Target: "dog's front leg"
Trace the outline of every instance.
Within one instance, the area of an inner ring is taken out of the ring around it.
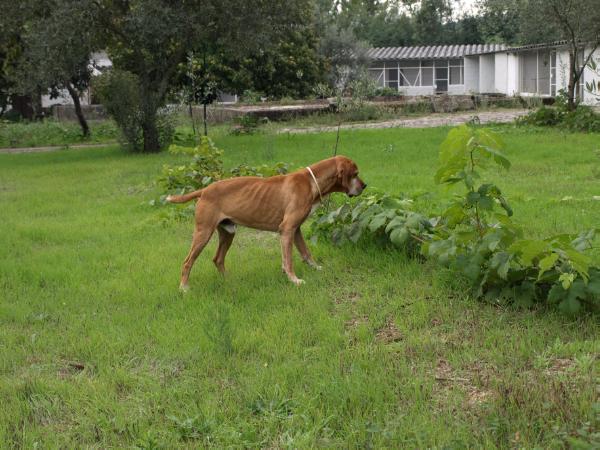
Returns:
[[[298,278],[295,274],[293,270],[292,259],[292,252],[294,237],[296,230],[294,229],[283,229],[281,232],[282,263],[282,267],[287,276],[290,281],[297,285],[304,283],[304,280]]]
[[[300,228],[298,228],[295,233],[294,240],[297,248],[300,253],[302,258],[305,263],[317,270],[321,270],[323,268],[315,262],[312,256],[304,239]]]

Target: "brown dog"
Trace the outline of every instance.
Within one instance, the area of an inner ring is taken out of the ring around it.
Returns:
[[[366,185],[358,176],[358,168],[352,160],[341,155],[321,161],[291,174],[267,178],[253,177],[241,177],[222,180],[200,190],[183,195],[166,197],[169,202],[181,203],[197,199],[195,218],[196,223],[191,249],[183,264],[180,289],[187,291],[189,274],[196,259],[209,241],[216,228],[219,234],[219,247],[213,260],[220,273],[225,272],[224,262],[226,254],[233,240],[236,224],[267,231],[278,231],[281,235],[282,259],[282,269],[287,275],[290,281],[298,285],[304,282],[294,274],[292,263],[292,246],[294,242],[304,261],[315,269],[320,269],[313,259],[303,238],[300,227],[309,215],[324,197],[333,192],[344,192],[351,197],[361,194]]]

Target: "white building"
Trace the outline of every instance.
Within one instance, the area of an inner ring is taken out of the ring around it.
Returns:
[[[502,94],[510,96],[527,96],[552,97],[562,89],[567,89],[569,74],[569,52],[566,41],[550,43],[512,47],[496,44],[373,48],[367,54],[371,58],[370,73],[380,86],[385,86],[403,92],[407,95],[431,95],[436,93],[459,94]],[[579,84],[578,94],[584,103],[593,104],[598,99],[584,90],[585,82],[598,81],[599,76],[587,67]],[[588,55],[580,52],[579,65],[583,64],[584,58]],[[600,63],[600,49],[592,57]],[[590,52],[591,47],[583,50]]]

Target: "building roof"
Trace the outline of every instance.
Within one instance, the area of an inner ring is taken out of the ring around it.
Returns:
[[[461,45],[418,46],[408,47],[386,47],[372,48],[367,51],[367,56],[373,60],[380,61],[410,59],[436,59],[459,58],[469,55],[473,55],[496,52],[506,49],[505,44],[480,44],[466,45]]]
[[[561,40],[547,43],[529,44],[520,46],[510,47],[505,50],[509,51],[519,51],[531,49],[548,48],[558,47],[563,46],[568,44],[568,40]]]

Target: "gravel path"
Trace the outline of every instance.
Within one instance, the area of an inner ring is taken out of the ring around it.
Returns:
[[[399,119],[381,122],[350,124],[342,124],[339,129],[372,129],[401,127],[410,128],[423,128],[445,126],[456,126],[467,122],[475,117],[479,117],[479,123],[509,123],[513,121],[518,117],[528,114],[529,110],[512,110],[477,112],[475,111],[464,113],[433,114],[428,116],[409,119]],[[336,131],[338,126],[325,126],[323,127],[291,128],[284,128],[278,131],[278,133],[289,133],[293,134],[302,133],[311,133]]]

